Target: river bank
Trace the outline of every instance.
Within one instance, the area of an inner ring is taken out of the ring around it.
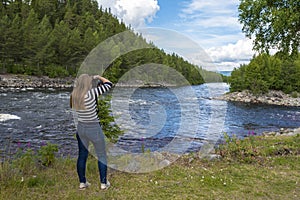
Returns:
[[[221,96],[217,97],[215,97],[215,99],[220,100],[249,103],[258,104],[267,104],[271,105],[288,106],[300,107],[300,96],[299,92],[296,96],[298,97],[294,97],[290,94],[287,94],[283,93],[285,92],[272,90],[265,94],[263,94],[258,96],[253,94],[248,91],[237,92],[227,93]]]
[[[25,75],[5,74],[0,74],[0,88],[51,88],[60,88],[64,89],[71,88],[73,85],[74,78],[72,77],[58,78],[50,78],[46,76],[40,76],[42,77]]]
[[[18,88],[22,89],[31,88],[56,88],[67,89],[73,87],[74,77],[56,78],[50,78],[46,76],[41,76],[41,77],[25,75],[7,74],[0,74],[0,88]],[[220,100],[249,103],[258,104],[258,103],[262,104],[266,104],[284,106],[291,106],[300,107],[300,94],[298,93],[295,97],[290,94],[286,94],[281,91],[276,91],[272,90],[265,94],[259,95],[259,96],[251,94],[249,91],[227,93],[221,96],[213,98],[219,100]],[[153,84],[143,85],[149,87],[164,87],[169,85]],[[121,86],[128,87],[128,85],[118,85]],[[137,87],[144,84],[139,83]]]
[[[17,88],[21,89],[32,88],[58,88],[65,89],[72,88],[75,79],[74,77],[56,78],[50,78],[46,76],[39,76],[41,77],[35,76],[24,75],[8,74],[0,74],[0,88]],[[118,83],[118,87],[128,87],[137,88],[142,87],[153,88],[170,87],[174,87],[177,85],[173,85],[168,83],[161,83],[149,82],[145,83],[141,80],[137,80],[129,84],[123,83]]]

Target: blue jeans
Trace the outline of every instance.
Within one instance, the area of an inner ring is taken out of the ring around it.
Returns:
[[[86,163],[88,156],[89,152],[88,151],[88,146],[90,142],[93,144],[98,160],[98,167],[100,178],[100,182],[106,184],[107,182],[107,161],[104,135],[101,127],[99,123],[97,122],[92,123],[88,123],[78,122],[76,138],[77,138],[79,151],[78,150],[77,168],[77,172],[79,179],[80,183],[86,183],[86,176],[85,178],[86,170]]]

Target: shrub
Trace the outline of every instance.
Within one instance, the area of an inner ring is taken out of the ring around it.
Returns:
[[[99,112],[98,113],[100,121],[100,125],[101,124],[105,135],[109,140],[111,142],[117,142],[119,135],[123,134],[123,132],[120,128],[115,122],[114,118],[111,113],[110,106],[111,96],[107,95],[105,96],[101,96],[98,100],[98,108]]]
[[[49,65],[51,66],[48,66],[44,68],[44,72],[48,77],[53,78],[61,77],[65,77],[69,75],[69,73],[66,69],[61,66]]]
[[[47,167],[54,163],[55,159],[55,154],[58,150],[57,144],[53,144],[49,143],[47,145],[41,146],[39,150],[36,152],[31,148],[29,143],[27,149],[24,149],[19,147],[16,154],[14,160],[13,158],[12,164],[13,168],[18,169],[21,173],[26,174],[32,174],[33,171],[41,164]]]
[[[46,146],[42,146],[38,151],[38,157],[42,165],[47,166],[51,165],[55,160],[55,152],[59,151],[57,145],[48,143]]]
[[[243,140],[239,140],[235,135],[232,137],[225,133],[224,136],[225,140],[225,144],[219,146],[218,150],[221,156],[225,159],[232,161],[236,160],[243,163],[251,163],[256,162],[256,158],[259,154],[257,147],[255,144],[255,140],[253,135],[251,135]]]

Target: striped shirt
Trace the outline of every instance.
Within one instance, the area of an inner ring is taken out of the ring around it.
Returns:
[[[85,108],[87,109],[83,110],[77,110],[78,121],[81,122],[99,122],[99,120],[97,110],[97,101],[99,96],[106,92],[110,90],[112,86],[112,83],[110,82],[105,82],[103,85],[99,86],[88,91],[84,98]]]

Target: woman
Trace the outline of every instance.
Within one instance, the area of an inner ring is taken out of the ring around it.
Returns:
[[[91,184],[87,181],[85,176],[86,170],[86,163],[88,155],[88,148],[89,142],[93,143],[96,154],[98,158],[98,168],[100,177],[101,189],[106,189],[111,185],[107,179],[107,163],[104,134],[101,127],[99,121],[97,110],[97,100],[99,96],[111,89],[112,83],[107,79],[98,75],[92,77],[87,74],[81,74],[75,82],[75,86],[72,92],[71,97],[71,107],[75,110],[78,117],[77,131],[76,136],[78,143],[79,152],[77,162],[77,171],[80,183],[79,188],[81,190],[83,190]],[[92,83],[93,79],[99,79],[102,83],[101,85],[94,88],[92,88]]]

